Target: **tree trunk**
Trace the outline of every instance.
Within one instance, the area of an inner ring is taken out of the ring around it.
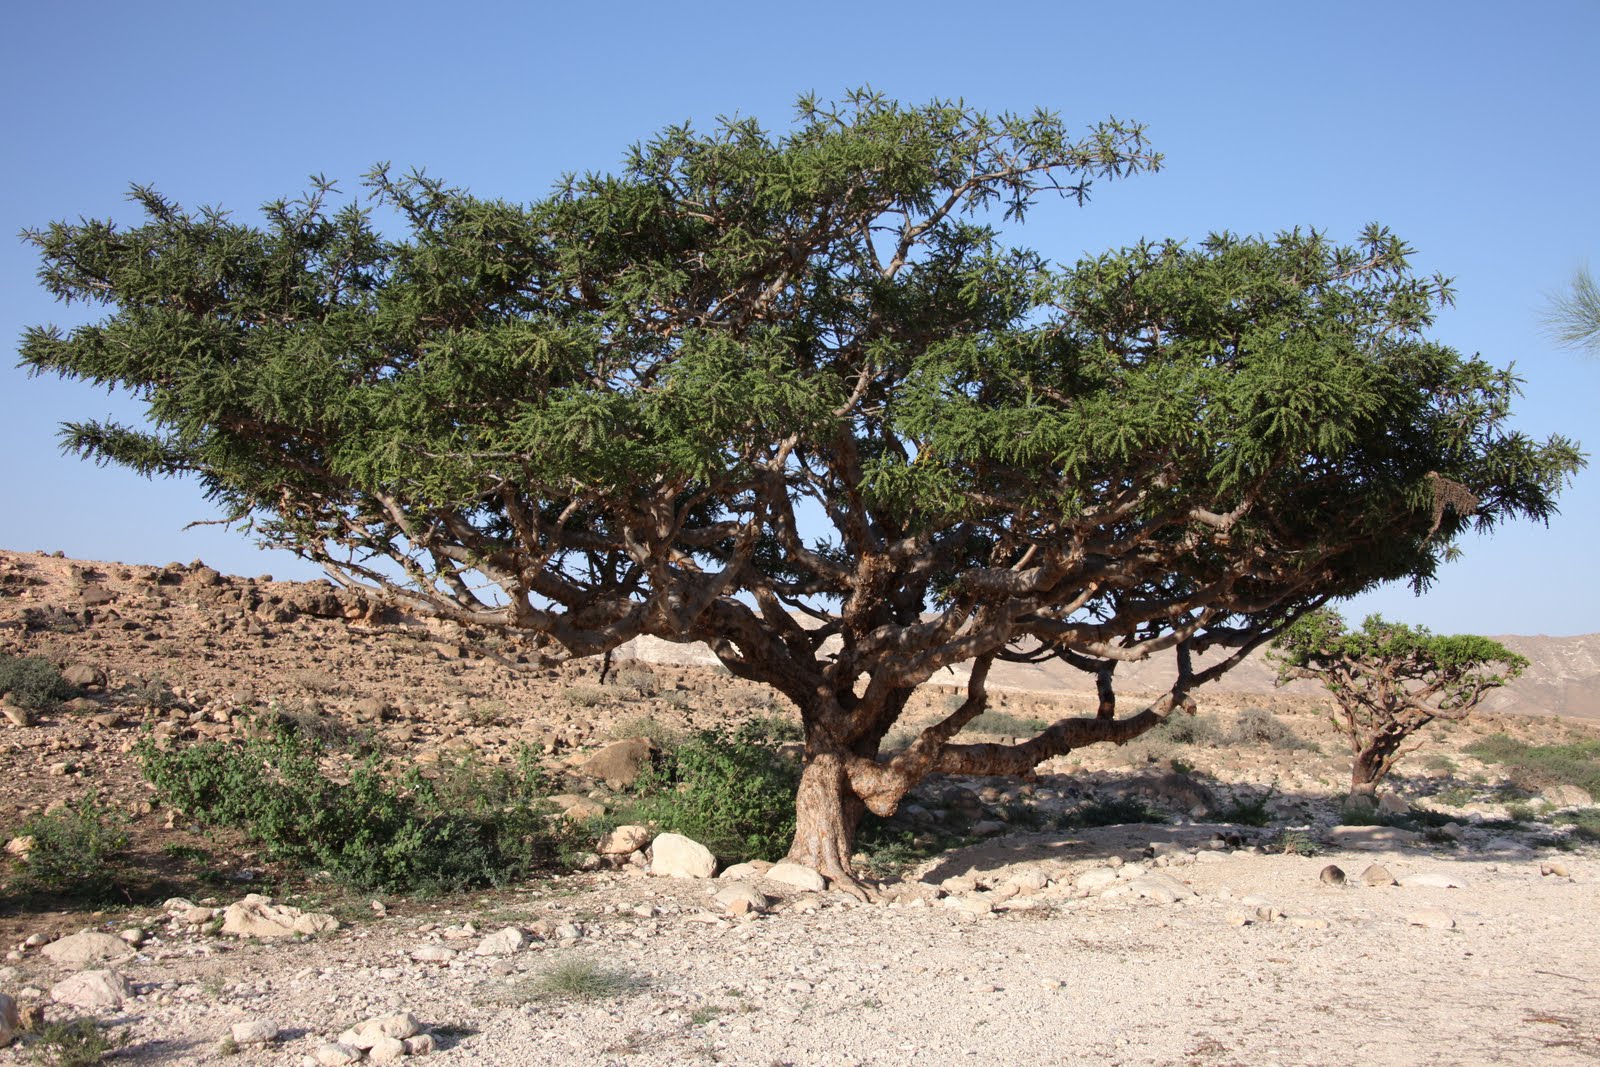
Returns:
[[[851,789],[845,770],[845,757],[838,753],[822,751],[810,754],[803,770],[796,798],[796,834],[787,859],[811,868],[847,888],[856,886],[850,864],[856,832],[866,806]]]
[[[1369,748],[1357,753],[1353,761],[1351,784],[1348,801],[1349,806],[1359,808],[1376,808],[1376,799],[1377,787],[1386,769],[1382,754]]]

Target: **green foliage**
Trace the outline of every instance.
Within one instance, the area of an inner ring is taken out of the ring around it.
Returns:
[[[1273,821],[1270,805],[1276,788],[1271,788],[1261,793],[1250,796],[1236,795],[1228,807],[1217,813],[1217,819],[1222,822],[1255,827],[1265,827]]]
[[[626,971],[605,967],[591,960],[581,959],[568,959],[543,969],[534,980],[530,990],[533,999],[549,1001],[588,1001],[615,998],[640,989],[644,984],[640,978]]]
[[[94,1018],[78,1018],[46,1023],[26,1040],[29,1062],[47,1067],[95,1067],[128,1042],[128,1031],[105,1031]]]
[[[1581,269],[1574,276],[1570,291],[1552,297],[1545,321],[1547,331],[1561,345],[1600,355],[1600,287],[1588,269]]]
[[[394,777],[374,754],[352,766],[347,782],[330,779],[321,770],[322,747],[313,738],[283,732],[237,745],[209,741],[163,752],[147,739],[139,748],[142,770],[163,801],[204,824],[242,829],[274,861],[328,872],[338,881],[357,889],[390,892],[450,891],[477,885],[496,885],[519,879],[555,862],[565,842],[541,800],[548,785],[533,749],[523,749],[516,772],[483,768],[471,759],[441,766],[439,779],[430,781],[414,771]]]
[[[1554,745],[1530,745],[1500,732],[1468,745],[1465,752],[1487,763],[1499,764],[1507,777],[1520,788],[1532,792],[1558,785],[1569,785],[1584,789],[1595,801],[1600,801],[1600,740],[1583,740]]]
[[[793,725],[777,719],[753,719],[732,730],[704,730],[667,751],[662,760],[644,772],[634,787],[637,798],[630,817],[696,839],[722,858],[737,860],[780,857],[786,852],[795,828],[794,802],[800,774],[799,763],[778,753],[777,746],[795,735]]]
[[[22,891],[42,893],[95,903],[107,903],[114,898],[122,872],[115,858],[129,843],[122,814],[99,804],[92,797],[84,797],[75,805],[29,819],[20,826],[16,835],[33,839],[33,847],[28,851],[18,882]]]
[[[22,707],[38,711],[47,711],[74,695],[74,687],[65,681],[56,667],[48,661],[38,657],[20,657],[0,652],[0,693],[9,693],[13,702]]]
[[[1283,830],[1275,842],[1276,850],[1283,853],[1309,857],[1320,854],[1322,848],[1309,832],[1296,829]]]

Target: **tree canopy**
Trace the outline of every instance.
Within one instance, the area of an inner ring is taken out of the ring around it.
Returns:
[[[1359,630],[1350,630],[1336,612],[1324,608],[1304,616],[1272,642],[1281,682],[1296,679],[1320,680],[1340,707],[1335,722],[1349,738],[1353,758],[1352,796],[1371,795],[1402,753],[1401,746],[1412,733],[1436,718],[1465,718],[1487,693],[1519,675],[1529,661],[1490,638],[1473,635],[1435,635],[1425,628],[1390,622],[1377,615],[1368,616]]]
[[[618,174],[574,176],[529,205],[480,199],[420,173],[371,172],[364,199],[343,200],[327,180],[301,199],[268,204],[259,226],[134,189],[143,223],[60,222],[32,234],[52,293],[109,307],[104,320],[68,331],[33,328],[21,344],[27,366],[130,391],[148,404],[150,428],[86,421],[64,429],[68,449],[150,474],[194,474],[230,518],[324,566],[336,580],[519,642],[494,653],[522,668],[605,652],[638,635],[707,643],[734,674],[771,684],[801,707],[809,740],[795,857],[842,876],[861,805],[886,813],[928,771],[1014,773],[1079,744],[1133,737],[1304,611],[1388,580],[1427,583],[1462,531],[1522,516],[1544,521],[1582,456],[1565,437],[1538,442],[1508,427],[1514,374],[1426,338],[1448,283],[1412,272],[1405,243],[1378,225],[1347,246],[1314,231],[1140,243],[1061,266],[1004,241],[998,229],[1052,193],[1083,201],[1092,183],[1158,168],[1141,126],[1112,120],[1077,135],[1054,113],[990,116],[952,101],[908,107],[862,90],[836,106],[802,98],[794,124],[774,135],[749,118],[670,128],[631,149]],[[957,744],[952,738],[981,711],[991,662],[1049,656],[1097,674],[1102,709],[1013,746]],[[916,684],[971,662],[969,700],[893,759],[878,750]],[[1116,718],[1113,667],[1163,651],[1176,657],[1173,689],[1143,713]]]

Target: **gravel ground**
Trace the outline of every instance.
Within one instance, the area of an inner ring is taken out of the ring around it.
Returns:
[[[1335,852],[1314,856],[1179,851],[1209,839],[1211,827],[1124,826],[1053,836],[1013,837],[943,857],[926,878],[955,880],[944,900],[930,883],[877,906],[757,882],[775,901],[769,914],[728,918],[709,893],[728,884],[617,873],[563,879],[556,886],[371,921],[307,942],[240,942],[168,933],[121,967],[140,994],[107,1020],[129,1032],[124,1063],[296,1064],[347,1026],[371,1016],[406,1009],[435,1030],[437,1063],[520,1065],[609,1064],[887,1065],[1002,1062],[1191,1065],[1592,1064],[1600,1060],[1600,863],[1593,854],[1543,855],[1568,873],[1541,874],[1541,859],[1525,853]],[[534,996],[539,977],[556,963],[586,960],[629,979],[631,986],[590,1001],[560,1002]],[[576,942],[551,937],[505,958],[474,955],[481,937],[508,924],[544,932],[566,922],[582,927]],[[217,1044],[233,1023],[263,1017],[283,1028],[279,1042],[224,1057]],[[1144,869],[1182,882],[1196,894],[1168,904],[1135,895],[1136,876]],[[44,987],[70,973],[29,952],[13,985]],[[1363,885],[1359,874],[1376,861],[1401,880],[1456,881],[1460,887]],[[1053,884],[1006,899],[1005,884],[1033,871]],[[445,964],[414,962],[410,953],[427,944],[461,951]],[[1076,879],[1095,870],[1114,881],[1084,897]],[[1409,920],[1441,908],[1454,926],[1432,929]],[[1139,861],[1150,843],[1174,854],[1167,867]],[[1326,885],[1318,875],[1331,862],[1349,873],[1344,885]],[[0,1062],[20,1062],[26,1054],[10,1049]]]

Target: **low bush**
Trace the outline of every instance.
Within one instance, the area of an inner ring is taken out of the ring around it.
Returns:
[[[444,765],[436,782],[413,771],[394,776],[377,755],[368,755],[352,768],[347,781],[336,781],[321,772],[321,742],[295,733],[281,732],[237,745],[209,741],[163,752],[147,738],[138,748],[143,770],[162,800],[205,825],[237,828],[262,847],[269,859],[302,868],[326,870],[336,881],[359,890],[418,893],[503,884],[555,863],[572,842],[542,800],[545,783],[533,750],[525,750],[516,771],[487,770],[470,760]]]
[[[1248,745],[1260,745],[1289,751],[1306,750],[1315,747],[1299,736],[1295,730],[1270,711],[1257,707],[1248,707],[1239,714],[1229,735],[1229,739],[1233,744]]]
[[[800,775],[799,763],[778,753],[779,745],[795,736],[795,726],[778,718],[756,718],[734,728],[703,731],[666,750],[661,760],[642,774],[634,789],[636,799],[627,817],[694,838],[723,859],[778,858],[789,848],[795,829],[795,797]]]
[[[1004,711],[986,710],[973,719],[963,727],[962,733],[977,733],[997,735],[1030,737],[1039,733],[1049,724],[1037,717],[1015,715]]]
[[[1532,792],[1558,785],[1571,785],[1585,790],[1593,800],[1600,801],[1600,739],[1586,739],[1563,744],[1534,746],[1498,732],[1474,743],[1465,750],[1471,755],[1487,763],[1499,764],[1508,779],[1519,788]]]
[[[29,1062],[46,1067],[95,1067],[128,1042],[128,1031],[104,1031],[95,1019],[86,1017],[47,1023],[26,1038]]]
[[[122,814],[100,805],[90,796],[73,805],[26,821],[19,829],[17,836],[32,839],[18,879],[18,888],[25,892],[49,894],[87,902],[105,903],[114,899],[121,872],[115,856],[129,844]]]
[[[1264,827],[1270,824],[1272,820],[1270,806],[1275,790],[1269,789],[1262,793],[1254,796],[1235,796],[1230,804],[1216,815],[1219,821],[1245,826]]]
[[[21,657],[0,653],[0,693],[9,693],[13,703],[32,710],[47,711],[74,695],[75,688],[63,678],[59,670],[48,661],[38,657]]]
[[[1215,746],[1226,740],[1226,735],[1212,718],[1198,714],[1174,713],[1144,736],[1154,742],[1164,741],[1179,744]]]

